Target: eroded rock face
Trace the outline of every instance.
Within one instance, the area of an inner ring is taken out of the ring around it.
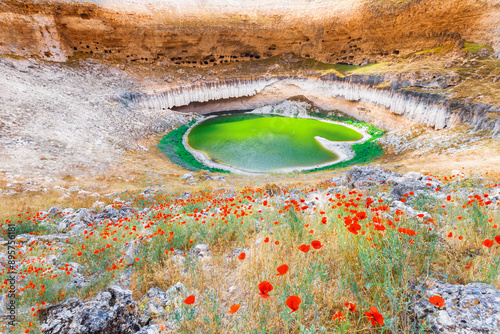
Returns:
[[[132,299],[132,291],[113,286],[98,294],[95,298],[87,302],[83,302],[79,299],[69,298],[60,305],[48,310],[41,327],[44,334],[106,334],[111,333],[122,334],[137,333],[141,328],[140,317],[137,305]]]
[[[387,182],[390,178],[395,177],[401,176],[401,174],[395,173],[389,170],[383,168],[371,166],[355,166],[349,170],[345,177],[347,186],[353,188],[365,188],[383,184]]]
[[[390,191],[391,197],[396,200],[400,200],[412,192],[417,193],[415,192],[426,190],[433,190],[442,186],[443,183],[430,176],[423,175],[420,173],[414,172],[410,172],[403,175],[383,168],[371,166],[354,166],[345,176],[345,184],[351,188],[370,188],[375,186],[389,183],[395,186]]]
[[[438,280],[428,280],[423,283],[415,285],[413,288],[417,294],[417,302],[412,306],[412,310],[417,315],[420,324],[423,320],[425,324],[433,333],[454,334],[483,334],[500,333],[500,291],[495,289],[491,285],[480,283],[471,283],[467,285],[455,285],[444,283]],[[445,303],[444,307],[440,308],[430,303],[429,298],[436,295],[444,299]]]
[[[494,31],[483,16],[494,15],[498,9],[480,0],[437,0],[396,2],[359,0],[346,2],[297,0],[283,6],[281,2],[266,0],[252,2],[236,1],[230,6],[222,6],[219,1],[183,2],[168,0],[158,1],[147,4],[131,0],[121,2],[108,1],[100,6],[89,2],[11,0],[0,3],[0,53],[28,56],[35,55],[49,60],[63,61],[78,52],[143,62],[155,62],[195,67],[265,58],[280,54],[292,52],[301,56],[327,62],[362,63],[384,60],[397,55],[456,42],[463,38],[490,44],[498,39]]]

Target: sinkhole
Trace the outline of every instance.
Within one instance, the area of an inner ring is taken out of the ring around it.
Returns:
[[[351,149],[351,145],[367,139],[368,135],[361,130],[347,124],[312,118],[290,117],[268,114],[234,114],[205,118],[192,125],[184,135],[183,142],[186,149],[201,163],[210,167],[236,172],[259,173],[290,172],[318,168],[350,159],[354,154]]]

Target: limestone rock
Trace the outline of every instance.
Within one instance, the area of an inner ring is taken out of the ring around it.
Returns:
[[[140,330],[142,326],[139,322],[139,316],[137,304],[132,300],[132,291],[113,286],[104,291],[100,292],[95,298],[87,302],[82,301],[74,298],[69,298],[61,304],[47,310],[42,314],[43,320],[41,327],[42,331],[47,334],[102,334],[109,333],[124,334],[135,333]]]
[[[190,253],[194,254],[200,257],[210,256],[211,254],[211,252],[209,250],[209,246],[206,244],[199,244],[197,245],[191,249]]]
[[[349,171],[346,175],[346,183],[348,187],[353,188],[367,188],[378,185],[386,183],[391,177],[401,176],[400,174],[392,172],[392,171],[378,167],[370,166],[355,166],[349,170]]]
[[[157,317],[162,315],[165,311],[165,307],[171,300],[166,292],[157,287],[152,287],[154,288],[149,289],[142,299],[140,308],[143,314],[148,317]]]
[[[193,173],[191,172],[189,173],[187,173],[183,175],[180,179],[181,180],[193,180],[194,178]]]
[[[276,196],[280,196],[282,195],[282,191],[279,186],[278,186],[275,184],[266,184],[264,188],[264,192],[269,196],[272,197]]]
[[[416,284],[411,288],[416,292],[417,302],[411,305],[412,311],[417,315],[419,325],[423,320],[430,328],[433,333],[453,334],[500,333],[500,291],[487,284],[479,283],[471,283],[467,285],[455,285],[444,283],[438,280],[428,280],[420,284]],[[442,297],[445,302],[445,306],[441,309],[429,302],[429,298],[436,295]]]
[[[185,294],[187,290],[186,287],[181,283],[179,282],[167,289],[166,294],[167,297],[173,300],[174,299],[180,297],[184,292]]]

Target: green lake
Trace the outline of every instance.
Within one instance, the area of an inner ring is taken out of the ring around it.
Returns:
[[[194,126],[188,135],[187,142],[192,149],[204,152],[213,161],[251,172],[275,172],[286,168],[315,166],[335,162],[339,157],[334,153],[324,148],[314,137],[319,136],[331,141],[355,141],[363,138],[362,134],[350,128],[337,124],[312,119],[296,118],[273,115],[247,114],[232,115],[210,118]]]

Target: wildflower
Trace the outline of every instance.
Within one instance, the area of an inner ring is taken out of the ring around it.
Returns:
[[[302,244],[298,249],[303,252],[306,253],[309,251],[310,247],[309,245]]]
[[[316,240],[315,240],[311,242],[312,247],[315,249],[319,249],[323,247],[323,246],[320,241]]]
[[[239,254],[238,257],[239,260],[244,260],[246,256],[247,255],[243,252]]]
[[[260,297],[264,299],[267,299],[271,297],[267,293],[273,290],[273,286],[267,281],[263,281],[258,284],[258,288],[260,292],[258,295]]]
[[[370,309],[370,312],[365,312],[365,314],[370,321],[371,321],[373,326],[376,326],[377,323],[381,325],[384,325],[383,317],[378,311],[378,309],[372,306]]]
[[[288,297],[286,301],[286,305],[292,310],[290,313],[290,314],[298,310],[298,308],[301,302],[301,299],[297,296],[293,295],[289,297]]]
[[[230,306],[230,311],[229,309],[228,313],[235,313],[239,310],[240,306],[239,304],[235,304],[235,305]]]
[[[472,265],[472,261],[470,261],[465,267],[466,270],[469,270],[470,269]]]
[[[185,304],[190,305],[194,303],[195,301],[195,296],[193,295],[191,295],[187,297],[184,301]]]
[[[448,235],[449,238],[453,237],[453,233],[451,231]]]
[[[267,237],[264,239],[264,243],[265,241],[266,243],[269,242],[269,237]]]
[[[342,312],[339,311],[335,313],[332,318],[334,320],[338,320],[339,322],[344,321],[345,321],[345,318]]]
[[[288,268],[287,264],[284,264],[280,266],[277,268],[278,274],[276,275],[282,275],[286,274],[287,270],[288,272]]]
[[[353,221],[351,217],[347,216],[343,218],[345,219],[344,220],[345,226],[346,226],[350,225],[352,222]]]
[[[346,302],[345,305],[348,309],[351,312],[355,312],[356,310],[356,305],[352,303],[348,302]]]
[[[429,302],[434,305],[440,307],[440,308],[445,306],[445,302],[443,298],[439,296],[436,295],[429,298]]]
[[[356,215],[357,218],[361,220],[367,218],[366,212],[357,212]]]
[[[497,243],[500,244],[500,235],[496,236],[494,237],[496,238],[494,238]]]
[[[482,244],[487,247],[490,248],[493,246],[494,241],[492,240],[487,239],[483,241]]]
[[[361,230],[361,226],[357,223],[353,223],[348,227],[348,231],[352,233],[357,235],[359,230]]]

